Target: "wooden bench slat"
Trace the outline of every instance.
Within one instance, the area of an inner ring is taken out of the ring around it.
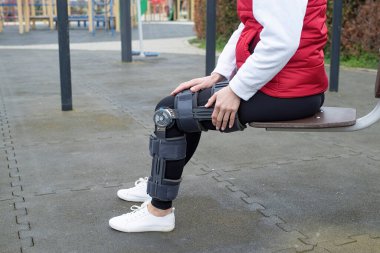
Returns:
[[[302,119],[289,121],[265,122],[253,122],[248,125],[258,128],[297,128],[301,129],[320,128],[327,128],[340,127],[351,126],[355,124],[356,120],[356,109],[352,108],[328,107],[322,107],[320,112],[315,115],[314,116]]]
[[[29,19],[34,20],[43,20],[48,19],[51,17],[47,16],[30,16]]]

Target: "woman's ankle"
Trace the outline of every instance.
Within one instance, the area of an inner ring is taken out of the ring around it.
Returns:
[[[159,209],[155,207],[150,203],[147,206],[148,212],[157,217],[163,217],[171,213],[172,212],[172,208],[167,209],[165,210]]]

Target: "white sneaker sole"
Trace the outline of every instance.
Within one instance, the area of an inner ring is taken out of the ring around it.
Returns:
[[[136,196],[130,195],[126,197],[122,196],[118,193],[117,196],[121,199],[126,201],[135,202],[144,202],[151,199],[151,197],[146,197]]]
[[[123,232],[128,232],[126,233],[135,232],[170,232],[174,230],[175,226],[161,227],[163,226],[153,226],[136,228],[128,229],[122,228],[109,222],[109,226],[114,229]]]

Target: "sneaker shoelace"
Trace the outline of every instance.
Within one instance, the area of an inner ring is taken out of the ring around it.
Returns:
[[[145,182],[146,183],[148,181],[148,177],[143,177],[145,178],[139,178],[139,179],[135,181],[135,185],[136,187],[139,186],[143,186]]]
[[[132,215],[136,217],[140,216],[145,212],[140,212],[143,210],[144,206],[142,204],[141,206],[137,205],[132,205],[134,206],[130,206],[132,207],[130,208],[132,212],[126,213],[122,215],[125,216],[126,216],[130,218]]]

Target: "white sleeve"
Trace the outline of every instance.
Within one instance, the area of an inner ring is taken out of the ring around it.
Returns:
[[[253,0],[253,14],[255,19],[264,27],[260,35],[260,40],[256,46],[254,52],[245,62],[230,82],[230,86],[234,93],[244,100],[248,100],[277,74],[278,74],[296,52],[299,46],[308,0]]]
[[[235,58],[236,45],[239,39],[241,33],[244,28],[244,24],[242,23],[241,22],[237,30],[233,33],[228,42],[225,46],[223,50],[218,59],[218,62],[216,67],[213,72],[219,73],[219,74],[223,75],[226,79],[230,80],[230,79],[234,73],[236,68],[236,56]]]

